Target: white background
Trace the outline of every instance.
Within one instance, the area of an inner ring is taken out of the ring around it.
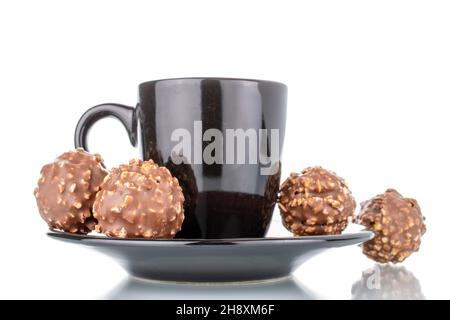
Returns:
[[[321,165],[336,172],[347,180],[358,202],[371,197],[389,187],[397,188],[404,195],[417,198],[427,219],[428,231],[424,237],[421,249],[402,265],[418,279],[425,298],[449,298],[450,266],[448,245],[450,176],[449,127],[450,90],[450,5],[447,1],[112,1],[36,1],[6,0],[0,2],[0,75],[1,145],[0,298],[101,298],[109,296],[127,276],[113,260],[86,249],[53,241],[45,236],[46,226],[39,216],[32,193],[42,165],[51,161],[59,154],[73,147],[73,131],[78,118],[89,107],[105,101],[136,105],[138,83],[152,79],[188,76],[211,76],[257,78],[281,81],[289,86],[287,134],[283,156],[283,176],[311,165]],[[375,265],[355,246],[322,254],[298,269],[296,275],[300,283],[324,298],[351,298],[351,285],[360,279],[362,271]],[[129,144],[124,130],[118,122],[109,119],[98,123],[92,131],[90,141],[91,150],[102,153],[108,166],[114,166],[139,154]],[[285,234],[275,223],[271,234]],[[244,292],[237,287],[234,298]]]

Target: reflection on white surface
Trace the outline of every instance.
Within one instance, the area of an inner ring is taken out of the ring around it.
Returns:
[[[172,299],[176,300],[183,299],[212,299],[272,299],[317,299],[318,297],[308,289],[301,285],[298,281],[291,277],[272,281],[221,284],[217,283],[212,284],[210,283],[203,284],[199,283],[181,283],[157,282],[137,279],[130,277],[113,289],[105,298],[108,299]]]
[[[369,300],[379,299],[398,300],[396,299],[410,300],[423,300],[425,297],[422,292],[420,282],[414,275],[414,274],[402,266],[395,266],[390,264],[384,265],[376,264],[374,267],[363,272],[361,279],[353,284],[352,289],[352,299],[371,299]]]

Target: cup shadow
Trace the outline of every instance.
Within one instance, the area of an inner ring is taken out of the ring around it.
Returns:
[[[383,265],[379,264],[375,264],[374,267],[364,271],[363,272],[360,280],[356,281],[353,285],[351,291],[353,300],[422,300],[426,299],[422,291],[419,280],[414,275],[414,274],[403,266],[397,266],[390,264]]]
[[[193,299],[191,300],[204,299],[209,300],[246,299],[265,300],[263,299],[278,300],[284,299],[295,300],[305,300],[318,299],[317,295],[305,287],[292,277],[282,278],[282,279],[257,282],[231,283],[209,283],[205,284],[199,283],[177,283],[150,281],[129,277],[113,289],[106,295],[105,299],[122,300],[134,299],[153,300],[162,300],[167,299],[178,300]]]

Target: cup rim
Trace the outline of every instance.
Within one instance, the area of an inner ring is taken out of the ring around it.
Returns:
[[[143,82],[139,84],[139,88],[145,85],[152,84],[159,82],[181,81],[202,80],[216,80],[220,81],[241,82],[264,83],[283,87],[287,89],[287,85],[283,83],[278,81],[258,79],[246,78],[223,77],[176,77],[174,78],[165,78],[147,81]]]

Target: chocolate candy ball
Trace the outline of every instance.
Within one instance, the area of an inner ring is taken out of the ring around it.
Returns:
[[[160,167],[151,160],[145,162],[136,159],[130,161],[128,165],[122,165],[117,168],[113,168],[110,174],[106,177],[96,198],[93,208],[94,216],[98,221],[96,230],[112,237],[129,238],[173,238],[180,229],[184,219],[183,203],[184,197],[177,179],[170,174],[169,170],[164,167]]]
[[[301,174],[293,173],[287,179],[281,186],[280,191],[279,206],[283,221],[284,226],[295,235],[311,235],[340,234],[346,227],[349,221],[353,219],[356,204],[349,189],[343,179],[332,172],[319,167],[314,167],[303,170]]]
[[[100,154],[92,155],[83,151],[81,148],[76,150],[67,152],[58,157],[55,161],[42,167],[41,174],[37,187],[34,192],[41,217],[45,220],[50,227],[73,233],[87,234],[94,228],[95,222],[91,214],[92,205],[95,198],[95,194],[98,190],[103,179],[108,173],[104,167]]]
[[[401,262],[420,248],[421,236],[425,233],[426,229],[420,207],[415,199],[405,198],[394,189],[387,189],[384,194],[378,195],[371,199],[361,204],[361,210],[357,218],[357,223],[361,224],[375,233],[375,237],[371,240],[366,242],[362,245],[363,253],[370,258],[378,262],[383,263],[391,262],[396,263]]]

